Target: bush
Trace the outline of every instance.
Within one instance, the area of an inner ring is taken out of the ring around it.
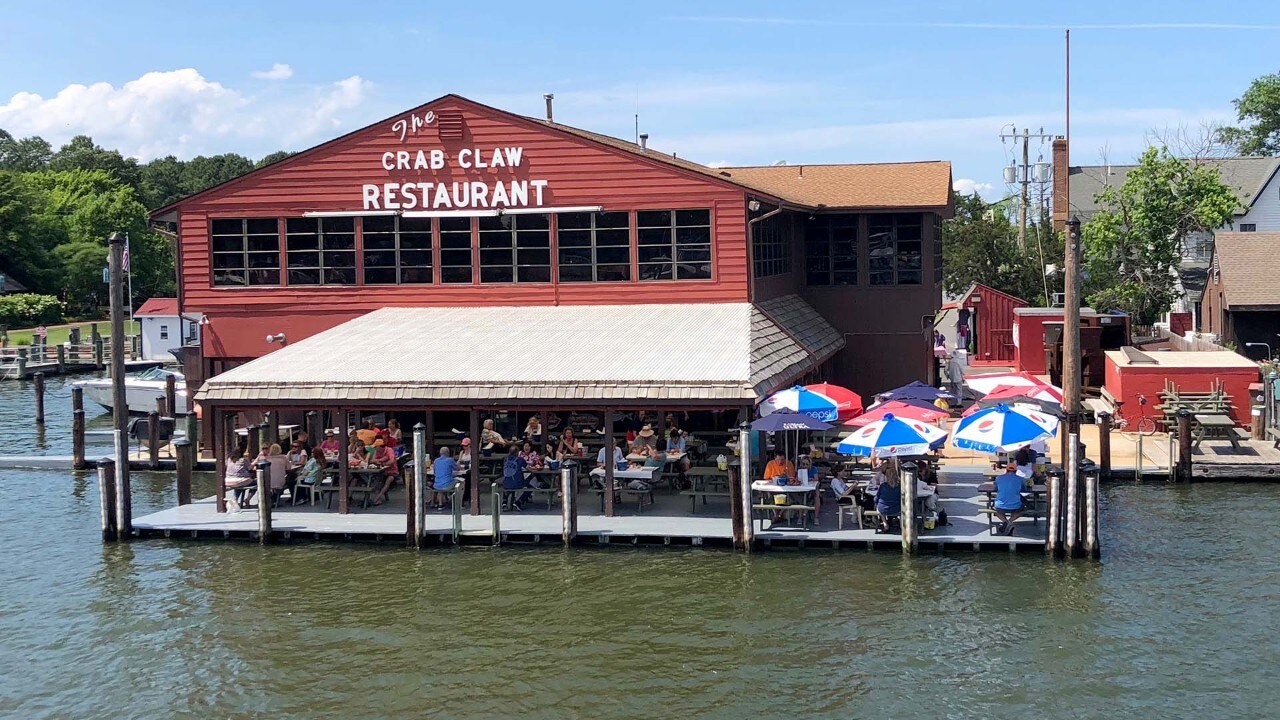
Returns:
[[[63,303],[53,296],[34,294],[13,294],[0,297],[0,326],[11,328],[24,328],[61,322],[64,309]]]

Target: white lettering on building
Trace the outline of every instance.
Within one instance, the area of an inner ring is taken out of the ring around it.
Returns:
[[[448,210],[542,207],[548,200],[549,181],[545,179],[521,179],[473,178],[477,174],[489,175],[497,170],[507,171],[523,166],[523,147],[503,147],[489,148],[471,147],[461,149],[451,158],[443,149],[387,151],[380,153],[381,167],[388,172],[414,172],[447,170],[451,168],[468,171],[459,179],[441,179],[363,184],[361,192],[363,210]],[[410,133],[435,120],[428,112],[432,119],[428,122],[418,115],[420,122],[416,125],[409,119],[398,120],[394,129],[402,133]]]

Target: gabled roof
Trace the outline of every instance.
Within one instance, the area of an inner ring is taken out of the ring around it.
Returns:
[[[446,101],[463,103],[485,111],[501,114],[521,123],[531,123],[638,157],[704,176],[719,183],[735,186],[760,195],[762,200],[813,210],[836,209],[950,209],[951,170],[949,161],[803,166],[809,180],[792,178],[802,166],[713,168],[617,138],[558,123],[520,115],[482,104],[455,94],[448,94],[417,107],[399,113],[245,174],[176,201],[151,212],[151,219],[158,219],[190,201],[252,176],[292,164],[305,162],[319,151],[407,114],[419,112]]]
[[[584,306],[383,308],[261,357],[208,380],[199,393],[200,400],[224,404],[429,402],[544,403],[571,406],[628,405],[661,400],[683,405],[728,406],[755,403],[820,363],[843,344],[842,336],[798,297],[789,296],[767,304],[776,317],[749,303],[655,304]],[[583,328],[626,328],[624,335],[609,334],[606,341],[582,342]],[[413,338],[403,352],[387,353],[385,338]],[[673,327],[699,328],[696,333],[671,333]]]
[[[1216,266],[1220,273],[1225,303],[1229,309],[1235,310],[1253,307],[1280,306],[1280,233],[1238,232],[1216,233],[1212,266]]]
[[[1237,214],[1242,214],[1251,207],[1267,184],[1280,168],[1280,158],[1251,156],[1232,158],[1208,158],[1198,161],[1204,164],[1218,169],[1222,182],[1232,189],[1241,204]],[[1128,173],[1138,165],[1119,165],[1073,166],[1069,168],[1070,196],[1071,212],[1086,220],[1100,210],[1094,198],[1108,186],[1123,185]]]
[[[178,309],[178,302],[176,298],[150,298],[141,305],[134,313],[134,317],[143,316],[176,316],[179,314]]]

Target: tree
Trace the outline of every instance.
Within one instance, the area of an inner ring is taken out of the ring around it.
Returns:
[[[285,151],[276,151],[265,156],[254,164],[255,169],[259,169],[266,166],[288,158],[296,153]]]
[[[52,147],[49,143],[38,136],[34,136],[16,140],[7,132],[0,130],[0,170],[7,170],[21,172],[35,172],[45,169],[53,155]]]
[[[1221,128],[1220,139],[1242,155],[1261,155],[1268,156],[1280,154],[1280,73],[1273,73],[1254,80],[1240,98],[1233,101],[1241,127]]]
[[[255,165],[248,158],[235,153],[227,153],[222,155],[208,156],[199,156],[187,162],[184,169],[184,191],[188,194],[193,194],[252,171]]]
[[[141,172],[136,159],[123,157],[119,151],[105,149],[95,144],[90,136],[78,135],[60,149],[49,161],[48,168],[53,171],[76,170],[103,170],[125,184],[136,189],[140,188]]]
[[[1044,302],[1041,277],[1043,265],[1038,258],[1037,246],[1030,242],[1026,254],[1019,249],[1015,230],[1006,215],[984,201],[977,193],[957,196],[954,216],[944,224],[944,290],[952,295],[960,293],[976,282],[1037,304]]]
[[[1110,186],[1096,197],[1100,209],[1083,228],[1085,266],[1089,275],[1085,289],[1090,304],[1100,310],[1120,310],[1130,313],[1137,324],[1149,325],[1157,320],[1175,301],[1176,273],[1189,234],[1212,231],[1228,223],[1239,203],[1231,189],[1222,183],[1216,168],[1174,157],[1165,148],[1148,148],[1120,187]]]
[[[189,194],[184,186],[184,175],[186,164],[172,155],[150,161],[141,166],[140,194],[145,205],[153,210],[167,205]]]

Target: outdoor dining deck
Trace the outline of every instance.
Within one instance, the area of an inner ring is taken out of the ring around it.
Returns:
[[[654,492],[654,503],[638,509],[635,500],[619,502],[614,518],[599,513],[599,494],[588,490],[578,490],[578,545],[613,544],[731,546],[732,534],[727,497],[697,500],[696,514],[690,512],[690,497],[660,488]],[[985,479],[978,469],[972,472],[942,472],[939,485],[939,506],[947,511],[950,524],[919,534],[920,547],[925,550],[1040,549],[1045,541],[1044,517],[1035,523],[1029,516],[1017,521],[1015,536],[991,535],[985,514],[986,496],[977,489]],[[346,540],[403,543],[407,524],[402,488],[395,490],[385,504],[343,515],[326,509],[324,504],[281,504],[272,512],[273,530],[283,540]],[[258,530],[258,515],[252,507],[219,515],[212,497],[134,519],[134,528],[145,537],[254,538]],[[808,527],[781,525],[762,531],[759,519],[755,524],[755,537],[764,547],[838,548],[843,549],[900,548],[899,534],[877,534],[873,528],[860,529],[846,517],[844,529],[838,529],[836,507],[829,492],[824,490],[820,514]],[[550,509],[536,498],[520,512],[503,512],[500,518],[501,543],[562,543],[559,506]],[[482,515],[462,514],[460,544],[493,544],[492,494],[482,494]],[[453,543],[453,515],[448,512],[427,512],[426,535],[437,544]]]

